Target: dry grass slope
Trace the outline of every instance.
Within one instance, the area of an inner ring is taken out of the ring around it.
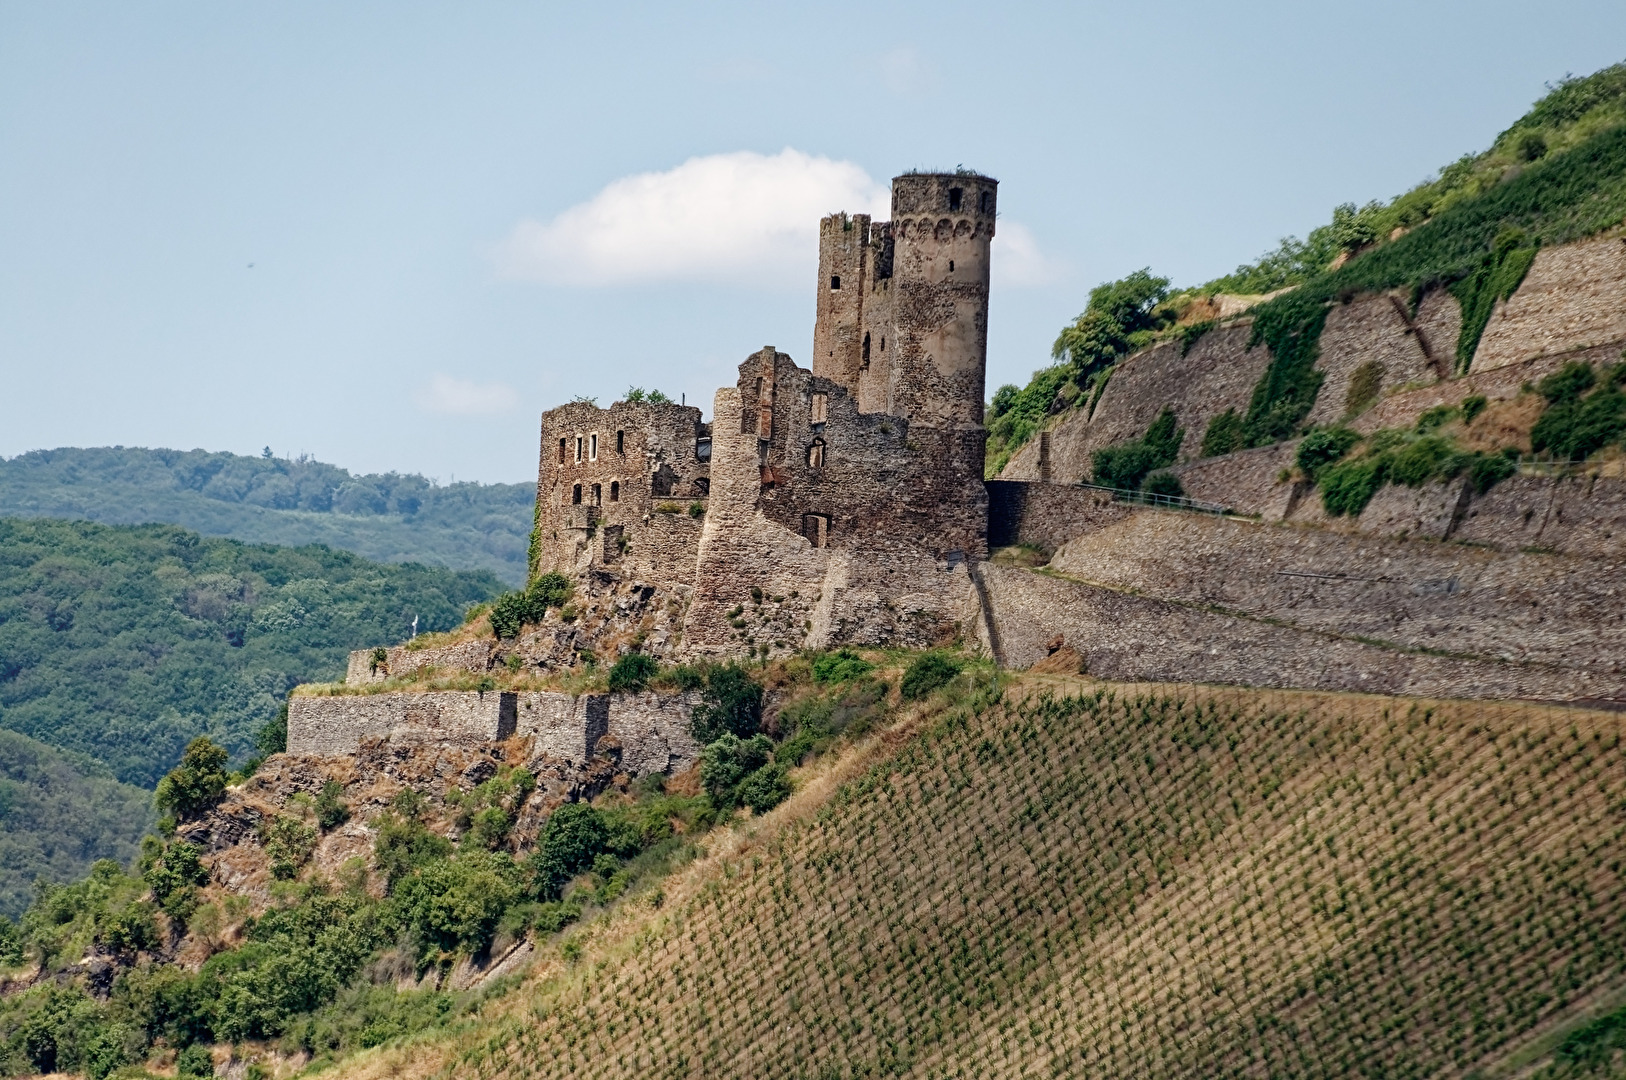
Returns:
[[[764,845],[719,865],[708,886],[652,915],[638,936],[581,963],[574,978],[536,985],[505,1019],[434,1054],[445,1075],[492,1077],[1426,1076],[1504,1073],[1510,1054],[1619,990],[1623,976],[1621,867],[1626,804],[1618,715],[1573,710],[1184,687],[1123,687],[1030,677],[1013,687],[972,697],[837,791],[818,816],[789,821]]]

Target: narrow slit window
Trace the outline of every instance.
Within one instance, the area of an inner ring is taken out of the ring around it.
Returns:
[[[609,497],[611,502],[619,502],[619,481],[612,481],[610,485],[610,490]]]
[[[823,393],[813,393],[811,397],[810,420],[812,424],[821,424],[827,421],[827,395]]]
[[[807,463],[810,468],[818,469],[823,467],[825,460],[826,442],[821,438],[816,438],[809,447],[807,453]]]
[[[950,272],[954,271],[955,267],[954,260],[950,260],[948,266]]]
[[[616,450],[617,454],[625,454],[624,441],[624,430],[618,430],[616,433]]]
[[[584,438],[579,435],[575,437],[575,443],[574,454],[576,463],[581,463],[583,459],[584,445]]]
[[[572,505],[580,505],[582,501],[582,484],[577,484],[573,486],[572,497]]]
[[[592,505],[597,506],[602,505],[602,488],[600,484],[593,484],[591,489],[592,495]]]
[[[589,460],[596,461],[598,454],[598,437],[597,433],[592,433],[589,437]]]
[[[824,548],[827,544],[829,533],[829,517],[825,515],[807,514],[803,516],[803,533],[814,548]]]
[[[869,333],[866,332],[862,340],[861,351],[861,366],[867,368],[870,362],[871,354],[871,338]]]
[[[566,463],[567,453],[567,439],[563,437],[559,439],[558,452],[558,463],[562,465]]]
[[[989,191],[983,191],[979,197],[979,205],[981,212],[986,213],[992,212],[993,206],[993,193]]]

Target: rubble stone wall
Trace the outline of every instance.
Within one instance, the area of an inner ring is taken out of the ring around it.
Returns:
[[[1394,293],[1362,297],[1333,307],[1328,314],[1319,342],[1319,355],[1315,366],[1324,376],[1315,404],[1304,423],[1321,426],[1338,423],[1360,408],[1351,409],[1350,394],[1352,378],[1364,365],[1379,364],[1379,392],[1403,385],[1435,381],[1444,373],[1450,372],[1455,340],[1443,357],[1431,357],[1406,313],[1407,300]]]
[[[1470,369],[1477,374],[1535,357],[1626,341],[1626,239],[1611,237],[1541,249],[1521,285],[1508,301],[1498,304],[1481,338]]]
[[[489,668],[493,642],[486,638],[455,642],[444,646],[415,649],[408,644],[387,647],[383,663],[376,663],[373,649],[357,650],[349,653],[345,683],[354,686],[380,682],[392,677],[400,677],[425,668],[440,668],[481,672]]]
[[[1006,480],[987,481],[990,502],[989,521],[989,547],[994,548],[1022,544],[1035,546],[1046,552],[1053,552],[1067,542],[1124,519],[1135,512],[1133,508],[1113,501],[1108,493],[1074,485]]]
[[[296,695],[289,699],[288,753],[322,755],[355,754],[362,739],[387,738],[429,742],[459,740],[495,741],[515,733],[515,695],[496,692],[440,691],[320,697]]]

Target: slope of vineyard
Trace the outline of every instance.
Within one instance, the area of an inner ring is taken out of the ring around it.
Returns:
[[[1526,1073],[1578,1037],[1607,1063],[1615,1045],[1614,1019],[1582,1027],[1626,986],[1621,876],[1626,803],[1618,714],[1529,706],[1167,686],[1135,687],[1029,675],[1016,684],[973,692],[912,738],[901,737],[812,811],[806,797],[777,812],[658,909],[572,944],[482,1022],[438,1045],[419,1043],[362,1055],[346,1071],[523,1077],[716,1076],[1404,1076]]]

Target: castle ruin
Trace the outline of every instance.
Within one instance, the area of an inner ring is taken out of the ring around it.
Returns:
[[[997,220],[997,181],[974,173],[904,174],[892,183],[892,221],[878,224],[865,215],[834,214],[821,221],[812,369],[769,345],[741,364],[737,384],[717,391],[710,426],[694,406],[619,402],[604,410],[580,401],[550,410],[542,416],[535,573],[563,572],[591,591],[634,579],[683,597],[682,651],[703,654],[783,651],[841,643],[929,645],[955,636],[974,592],[970,566],[987,557],[988,495],[983,481],[985,384],[990,246]]]

